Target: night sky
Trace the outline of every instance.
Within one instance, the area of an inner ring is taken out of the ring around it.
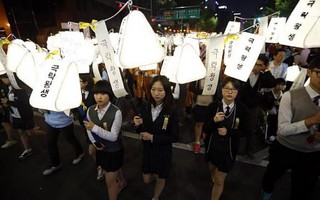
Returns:
[[[266,2],[266,0],[216,0],[218,1],[220,5],[226,5],[228,8],[228,10],[236,12],[242,12],[241,17],[253,17],[254,15],[259,9],[264,2]]]

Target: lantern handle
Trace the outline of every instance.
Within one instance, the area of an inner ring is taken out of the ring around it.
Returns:
[[[128,7],[129,11],[132,11],[130,9],[133,3],[133,2],[134,1],[130,0],[128,1],[123,5],[125,6],[122,6],[120,10],[112,16],[104,20],[105,21],[107,21],[113,18],[118,15],[121,11],[127,7]]]

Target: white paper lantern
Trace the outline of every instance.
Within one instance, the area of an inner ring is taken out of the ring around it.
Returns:
[[[182,36],[183,35],[177,34],[173,37],[173,43],[177,46],[182,46],[183,44],[184,37]]]
[[[122,46],[120,47],[119,58],[121,65],[125,68],[130,68],[134,67],[147,65],[160,62],[164,59],[165,54],[164,49],[159,42],[158,39],[144,15],[139,11],[130,11],[130,13],[128,16],[123,35],[122,42]]]
[[[89,73],[89,66],[92,62],[95,54],[95,50],[94,43],[89,39],[85,39],[83,33],[79,32],[71,31],[61,31],[63,32],[59,32],[60,37],[61,47],[62,53],[65,58],[75,62],[77,63],[77,65],[79,73]]]
[[[6,70],[3,65],[1,61],[0,64],[0,75],[2,75],[6,73]]]
[[[178,65],[179,62],[177,57],[173,56],[166,56],[164,60],[161,68],[160,75],[166,76],[169,80],[170,82],[177,83],[176,76]]]
[[[177,73],[176,77],[178,84],[182,84],[198,80],[204,78],[206,75],[206,71],[205,67],[197,53],[193,47],[193,46],[187,43],[182,46]]]
[[[82,101],[81,92],[79,81],[78,69],[75,62],[71,62],[64,60],[57,60],[49,59],[46,63],[41,73],[40,77],[38,77],[37,82],[31,94],[30,99],[30,103],[33,107],[47,110],[58,111],[62,111],[78,107]]]
[[[120,35],[121,34],[112,32],[110,33],[109,34],[109,38],[110,36],[111,43],[113,47],[113,48],[115,52],[118,48],[120,36]]]
[[[187,35],[189,36],[185,37],[184,42],[184,44],[191,44],[198,56],[200,56],[199,40],[195,38],[195,36],[191,34],[192,35]]]
[[[139,68],[141,71],[152,70],[157,69],[158,64],[157,63],[153,63],[155,64],[152,64],[144,66],[140,66]]]
[[[26,48],[22,46],[23,44],[23,40],[21,43],[21,40],[13,40],[11,44],[8,45],[7,56],[7,69],[13,72],[16,72],[17,67],[22,63],[22,60],[24,57],[31,56],[31,54]]]
[[[300,72],[299,67],[296,65],[289,67],[287,69],[286,81],[290,81],[293,82],[298,76]]]

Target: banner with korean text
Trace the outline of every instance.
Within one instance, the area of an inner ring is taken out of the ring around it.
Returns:
[[[305,48],[309,48],[320,47],[320,42],[319,38],[320,32],[320,1],[312,0],[300,0],[291,14],[287,22],[283,32],[280,37],[280,43],[284,45]]]
[[[225,37],[214,37],[210,39],[207,51],[207,61],[208,59],[207,73],[205,78],[205,82],[202,95],[213,95],[216,93],[216,89],[219,81],[219,77],[221,66],[224,47],[224,43]]]
[[[284,29],[286,22],[286,18],[284,17],[281,17],[277,18],[271,18],[268,28],[266,36],[266,43],[277,43],[279,42],[279,38],[280,34],[284,31]]]
[[[234,49],[231,57],[232,63],[226,67],[225,74],[229,76],[237,79],[243,81],[247,81],[248,78],[254,66],[263,46],[266,39],[262,36],[249,33],[243,32],[240,36],[239,40],[237,41],[237,45]]]
[[[33,89],[29,100],[32,107],[42,109],[54,111],[63,111],[78,107],[82,101],[78,70],[76,63],[68,60],[60,59],[52,60],[47,60],[37,81],[37,83]]]
[[[104,21],[100,21],[95,24],[96,30],[96,35],[100,52],[100,53],[105,64],[110,83],[114,94],[117,98],[122,97],[128,94],[125,89],[123,83],[120,70],[114,63],[114,51],[111,43],[106,25]]]
[[[226,39],[225,43],[224,58],[224,64],[228,66],[229,65],[231,61],[231,57],[233,49],[237,41],[239,30],[240,32],[240,22],[238,22],[230,21],[227,26],[225,30],[224,35],[225,35],[229,34]],[[233,35],[234,34],[236,35]]]

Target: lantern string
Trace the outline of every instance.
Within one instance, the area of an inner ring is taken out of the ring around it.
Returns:
[[[121,6],[121,9],[116,13],[112,16],[102,21],[108,21],[115,17],[122,11],[123,11],[127,6],[130,12],[130,7],[131,7],[133,3],[132,0],[130,0],[126,2],[122,8]]]
[[[234,21],[238,20],[236,19],[245,20],[254,20],[259,18],[260,17],[256,18],[244,18],[236,16],[234,16]],[[280,15],[280,11],[278,11],[269,15],[263,17],[268,17],[269,18],[275,16],[279,17]]]
[[[256,23],[236,33],[228,34],[221,34],[207,37],[203,38],[194,37],[190,36],[186,36],[186,37],[193,39],[199,40],[215,38],[222,37],[228,37],[230,40],[230,37],[233,37],[233,35],[241,34],[241,33],[245,32],[250,29],[252,28],[256,28],[261,24],[259,23],[260,22]],[[276,12],[267,16],[268,17],[272,16],[277,15],[279,16],[280,12]],[[250,19],[248,18],[241,18],[244,19]],[[249,18],[252,19],[258,19],[256,18]]]

